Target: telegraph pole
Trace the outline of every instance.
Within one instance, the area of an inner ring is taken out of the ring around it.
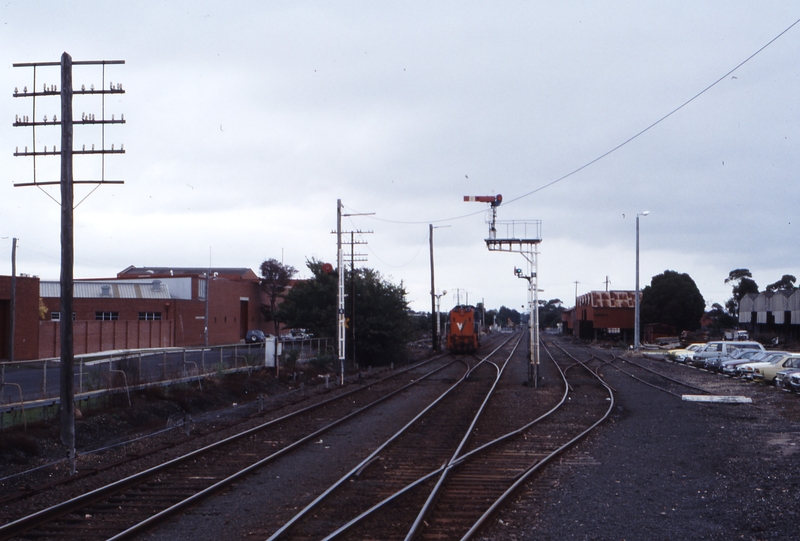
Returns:
[[[343,234],[341,222],[342,217],[373,215],[373,213],[342,214],[343,206],[341,199],[337,199],[337,227],[336,231],[337,239],[337,256],[338,290],[337,331],[338,337],[337,344],[338,358],[340,363],[341,375],[341,384],[344,384],[345,365],[346,353],[346,332],[345,277],[344,262],[342,246],[342,234]],[[351,247],[351,260],[354,264],[354,256],[352,256],[352,245]]]
[[[431,299],[432,347],[433,353],[441,350],[439,337],[440,329],[438,301],[441,296],[436,294],[435,285],[434,260],[434,254],[433,231],[437,228],[450,227],[449,225],[443,226],[433,226],[433,224],[429,224],[429,240],[430,256],[431,278]]]
[[[345,363],[345,339],[345,330],[345,297],[344,274],[342,244],[342,231],[341,227],[342,209],[341,199],[337,199],[337,261],[338,283],[338,309],[337,313],[338,355],[341,373],[340,376],[341,385],[344,385]]]
[[[59,62],[27,63],[12,64],[16,67],[33,67],[33,84],[29,93],[26,85],[21,93],[15,87],[14,98],[31,98],[32,113],[30,117],[17,115],[14,127],[30,127],[32,131],[32,151],[26,145],[21,153],[18,146],[14,155],[33,158],[33,183],[17,183],[15,186],[38,186],[59,184],[61,189],[61,274],[60,337],[61,355],[60,377],[60,435],[62,443],[69,448],[70,473],[76,473],[75,429],[74,420],[74,363],[73,310],[74,229],[73,222],[74,200],[74,184],[122,184],[123,181],[105,180],[105,154],[121,154],[125,152],[122,145],[115,151],[113,143],[108,150],[105,145],[105,125],[125,123],[124,117],[105,119],[105,94],[124,94],[121,84],[110,83],[109,89],[105,89],[105,65],[124,64],[122,60],[74,61],[66,51]],[[101,179],[75,181],[73,174],[73,158],[74,154],[96,154],[101,156]],[[72,70],[75,65],[102,65],[102,84],[96,91],[93,84],[87,91],[84,84],[79,91],[72,88]],[[73,128],[77,124],[101,126],[100,150],[95,150],[94,143],[89,151],[84,144],[82,150],[73,150]],[[80,121],[73,121],[72,100],[75,94],[100,96],[101,100],[101,120],[96,120],[96,114],[83,115]],[[40,156],[61,156],[60,181],[49,180],[41,181],[37,180],[36,159]],[[41,151],[37,147],[36,127],[61,126],[61,150],[59,154],[54,144],[52,151],[48,151],[46,144]],[[60,122],[54,114],[50,122],[45,115],[42,122],[36,119],[36,97],[60,96]],[[56,85],[44,85],[41,92],[36,91],[37,68],[60,66],[60,92]]]
[[[358,230],[355,231],[344,232],[350,235],[350,259],[351,311],[350,322],[349,326],[351,339],[351,345],[352,357],[351,355],[352,366],[357,369],[358,367],[356,358],[355,335],[355,307],[356,303],[355,282],[355,262],[367,262],[367,254],[355,253],[355,246],[368,244],[366,241],[355,239],[355,234],[370,234],[374,232]]]

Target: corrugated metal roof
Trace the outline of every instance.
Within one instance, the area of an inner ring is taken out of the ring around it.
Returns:
[[[168,285],[158,280],[152,282],[140,283],[113,281],[74,281],[73,298],[107,298],[130,299],[171,299]],[[50,282],[40,281],[40,295],[44,298],[51,297],[60,298],[60,282]]]
[[[634,308],[636,291],[593,291],[577,297],[577,306],[590,306],[596,308]]]

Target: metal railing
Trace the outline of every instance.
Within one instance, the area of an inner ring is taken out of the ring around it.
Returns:
[[[84,400],[110,393],[123,392],[129,396],[131,391],[153,386],[197,381],[201,389],[203,378],[233,371],[250,370],[260,367],[275,367],[274,342],[188,348],[165,348],[103,352],[75,356],[74,393],[76,400]],[[57,405],[60,397],[60,360],[55,358],[0,363],[0,428],[17,423],[22,419],[6,419],[9,414],[23,418],[25,409]],[[298,363],[328,353],[330,338],[280,341],[279,356],[293,350],[298,351]]]

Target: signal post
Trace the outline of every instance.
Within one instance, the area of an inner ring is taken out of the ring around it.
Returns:
[[[528,273],[523,273],[522,269],[515,268],[515,276],[528,280],[528,303],[530,311],[529,325],[530,335],[528,381],[532,383],[534,387],[538,387],[540,358],[539,351],[538,282],[538,246],[541,242],[541,220],[523,221],[500,221],[496,220],[497,208],[502,202],[502,195],[492,196],[464,196],[464,201],[471,202],[482,202],[490,204],[492,213],[489,232],[489,237],[485,239],[486,244],[489,251],[521,253],[528,263]]]

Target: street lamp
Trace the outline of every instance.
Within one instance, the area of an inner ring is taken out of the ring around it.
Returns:
[[[639,217],[648,215],[650,211],[645,211],[636,215],[636,271],[635,282],[636,286],[635,299],[635,311],[634,334],[634,351],[638,354],[640,350],[640,297],[639,274]]]

